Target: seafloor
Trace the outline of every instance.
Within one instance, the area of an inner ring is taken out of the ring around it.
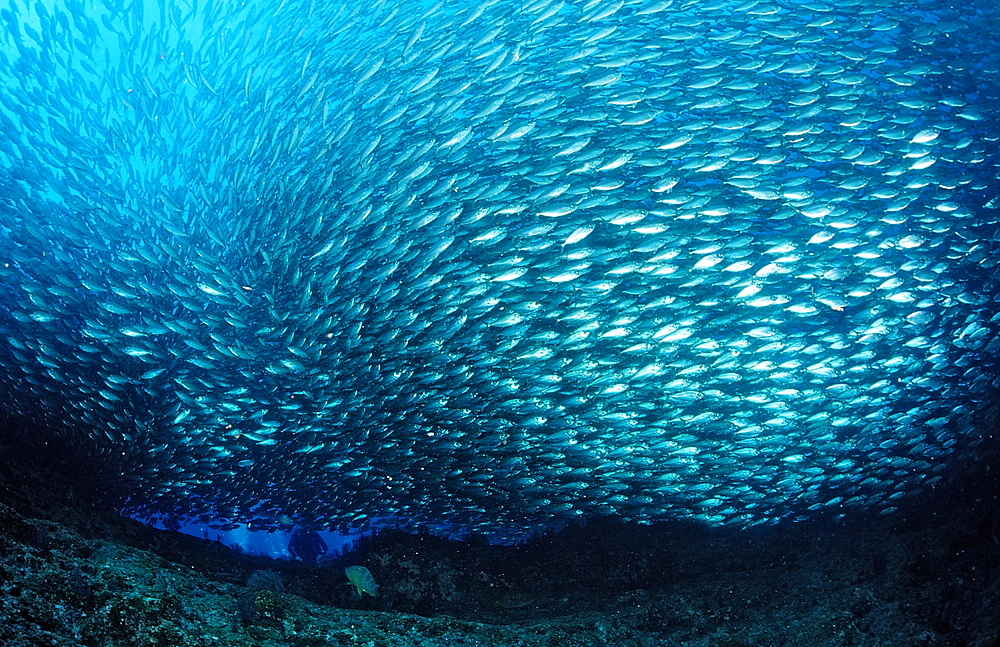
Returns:
[[[0,644],[4,647],[390,646],[631,647],[690,645],[719,647],[802,646],[1000,646],[1000,489],[989,461],[975,464],[960,482],[887,518],[838,524],[804,523],[740,533],[702,528],[681,522],[637,527],[602,520],[512,548],[385,532],[365,541],[356,553],[314,567],[244,556],[217,543],[151,528],[100,509],[81,495],[81,486],[32,464],[19,447],[0,446]],[[343,574],[344,564],[366,564],[381,585],[380,597],[358,599]]]

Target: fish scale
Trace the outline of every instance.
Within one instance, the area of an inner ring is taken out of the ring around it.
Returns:
[[[52,8],[53,20],[16,1],[5,14],[2,117],[0,189],[0,356],[5,407],[41,420],[90,456],[120,454],[131,512],[274,525],[286,514],[339,528],[380,519],[481,532],[502,541],[565,520],[609,514],[645,521],[679,517],[743,526],[857,509],[885,513],[942,478],[948,466],[973,456],[998,378],[996,238],[996,138],[986,117],[999,97],[996,8],[974,5],[962,16],[891,0],[860,3],[533,2],[353,3],[327,12],[290,0],[280,6],[225,6],[157,16],[103,2]],[[942,17],[969,22],[956,40]]]

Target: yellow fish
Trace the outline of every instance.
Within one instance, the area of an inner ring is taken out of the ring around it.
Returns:
[[[370,571],[365,566],[350,566],[345,568],[345,574],[352,585],[356,587],[359,595],[366,593],[373,597],[377,596],[379,586]]]

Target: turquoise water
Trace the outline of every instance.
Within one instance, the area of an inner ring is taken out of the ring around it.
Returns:
[[[277,4],[13,3],[0,14],[0,124],[0,363],[4,408],[32,418],[106,474],[100,486],[132,514],[269,527],[294,519],[340,529],[378,523],[477,531],[505,541],[545,526],[608,514],[643,521],[680,517],[743,526],[824,515],[886,514],[976,454],[996,389],[997,337],[996,9],[982,3],[955,10],[938,3],[669,2],[313,3],[294,0]]]

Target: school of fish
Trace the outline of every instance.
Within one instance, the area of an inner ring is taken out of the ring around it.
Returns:
[[[116,466],[107,487],[128,487],[120,503],[131,512],[268,525],[287,517],[345,527],[387,519],[399,525],[461,528],[504,540],[552,523],[610,514],[642,521],[684,518],[741,526],[858,510],[885,513],[941,480],[949,466],[973,456],[994,409],[1000,354],[998,111],[1000,100],[1000,16],[995,4],[889,0],[370,0],[354,2],[189,0],[149,9],[142,0],[8,0],[0,24],[0,407],[48,426],[88,455]]]

